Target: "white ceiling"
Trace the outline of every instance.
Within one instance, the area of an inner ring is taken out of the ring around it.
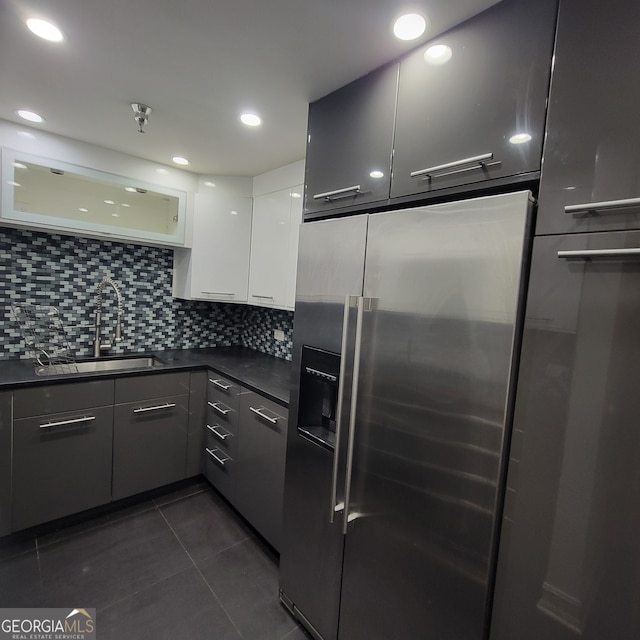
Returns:
[[[169,165],[173,154],[185,155],[192,162],[188,169],[198,174],[253,176],[302,158],[305,151],[307,104],[361,76],[499,1],[495,0],[419,0],[407,3],[389,0],[0,0],[0,119],[23,123],[14,112],[22,107],[38,112],[47,119],[40,127],[48,131]],[[396,40],[391,33],[391,22],[407,9],[417,9],[430,17],[431,29],[421,40],[409,43]],[[23,23],[30,16],[46,18],[56,23],[67,35],[66,43],[54,44],[35,38]],[[153,108],[145,134],[138,134],[131,103],[142,102]],[[255,130],[243,126],[237,118],[243,109],[260,113],[265,124]]]

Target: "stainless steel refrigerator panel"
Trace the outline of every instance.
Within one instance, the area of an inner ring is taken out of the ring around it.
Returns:
[[[516,319],[520,301],[523,256],[528,240],[530,193],[523,192],[370,216],[365,277],[360,370],[355,408],[353,466],[347,504],[348,525],[345,546],[339,639],[344,640],[386,640],[390,638],[475,640],[483,637],[491,573],[494,532]]]
[[[335,640],[337,632],[343,549],[343,537],[339,519],[331,522],[335,452],[310,441],[298,430],[299,416],[300,375],[303,344],[339,354],[345,363],[353,357],[353,346],[341,353],[343,338],[352,346],[354,335],[353,309],[347,309],[347,333],[343,336],[346,296],[360,296],[362,292],[368,215],[328,221],[306,223],[301,226],[299,251],[292,363],[292,382],[285,479],[283,538],[280,560],[280,587],[284,597],[325,640]],[[348,370],[342,378],[347,382],[343,400],[344,411],[348,413],[350,375]],[[336,449],[344,453],[346,431]],[[338,486],[336,500],[343,496],[343,488]]]
[[[640,527],[640,431],[638,427],[640,364],[640,231],[540,237],[534,241],[529,296],[527,306],[497,577],[491,640],[538,640],[601,639],[634,640],[640,635],[640,549],[637,538]]]

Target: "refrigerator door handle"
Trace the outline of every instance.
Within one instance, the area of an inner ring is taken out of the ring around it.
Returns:
[[[348,335],[350,311],[352,308],[357,306],[358,296],[350,295],[346,295],[344,305],[341,345],[341,353],[339,375],[338,393],[336,411],[336,427],[334,455],[332,474],[330,521],[333,525],[335,513],[341,512],[344,508],[344,502],[337,502],[338,471],[342,424],[343,422],[342,413],[344,397],[344,379],[346,368],[346,351],[348,340]]]
[[[359,379],[363,316],[365,305],[370,309],[371,298],[359,297],[357,303],[357,313],[353,371],[352,390],[349,424],[347,458],[345,488],[345,505],[343,513],[343,535],[347,533],[348,525],[353,519],[349,513],[349,506],[350,500],[355,434],[355,425],[357,410],[357,398]]]

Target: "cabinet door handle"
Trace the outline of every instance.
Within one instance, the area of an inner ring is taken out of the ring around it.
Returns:
[[[262,299],[267,299],[274,300],[274,296],[267,296],[263,295],[251,294],[252,297]]]
[[[206,427],[222,440],[225,440],[233,434],[227,433],[222,433],[217,430],[217,425],[215,426],[211,426],[207,424]]]
[[[313,199],[325,199],[328,203],[333,199],[347,196],[353,193],[355,195],[361,193],[361,185],[354,185],[351,186],[335,190],[316,194],[312,195]]]
[[[221,408],[218,403],[213,403],[209,401],[208,404],[210,406],[215,410],[219,412],[221,415],[225,416],[229,413],[233,410],[229,408]]]
[[[142,407],[133,409],[133,413],[143,413],[153,411],[162,410],[175,407],[177,405],[174,403],[165,403],[161,405],[157,405],[149,407]]]
[[[250,406],[250,410],[254,413],[273,424],[277,424],[278,418],[273,418],[263,413],[261,410]]]
[[[221,380],[217,379],[209,379],[209,382],[226,391],[230,389],[233,385],[227,385],[223,384]]]
[[[208,448],[206,448],[207,453],[217,462],[222,466],[225,466],[226,462],[230,461],[232,457],[227,457],[223,459],[219,457],[214,453],[221,450],[217,449],[212,450]]]
[[[235,297],[235,293],[225,292],[217,292],[205,291],[201,291],[201,294],[210,295],[217,295],[222,296]]]
[[[569,214],[594,212],[598,210],[605,211],[623,208],[636,207],[640,205],[640,198],[632,198],[628,199],[625,199],[578,204],[568,205],[564,207],[565,213]]]
[[[410,177],[416,177],[425,176],[430,177],[432,173],[448,169],[459,167],[463,165],[474,163],[484,164],[485,160],[493,160],[493,152],[487,153],[442,164],[411,172]]]
[[[73,418],[71,419],[52,422],[43,423],[38,426],[42,429],[50,428],[68,425],[85,423],[96,420],[96,416],[82,416],[84,417]]]
[[[558,258],[565,259],[579,259],[602,258],[622,258],[640,256],[640,248],[622,248],[620,249],[583,250],[562,250],[557,252]]]

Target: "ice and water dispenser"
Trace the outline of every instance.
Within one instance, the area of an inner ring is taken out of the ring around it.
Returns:
[[[306,345],[302,347],[302,357],[300,385],[300,394],[297,429],[300,433],[315,443],[332,450],[335,448],[336,413],[338,394],[340,362],[341,355]]]

